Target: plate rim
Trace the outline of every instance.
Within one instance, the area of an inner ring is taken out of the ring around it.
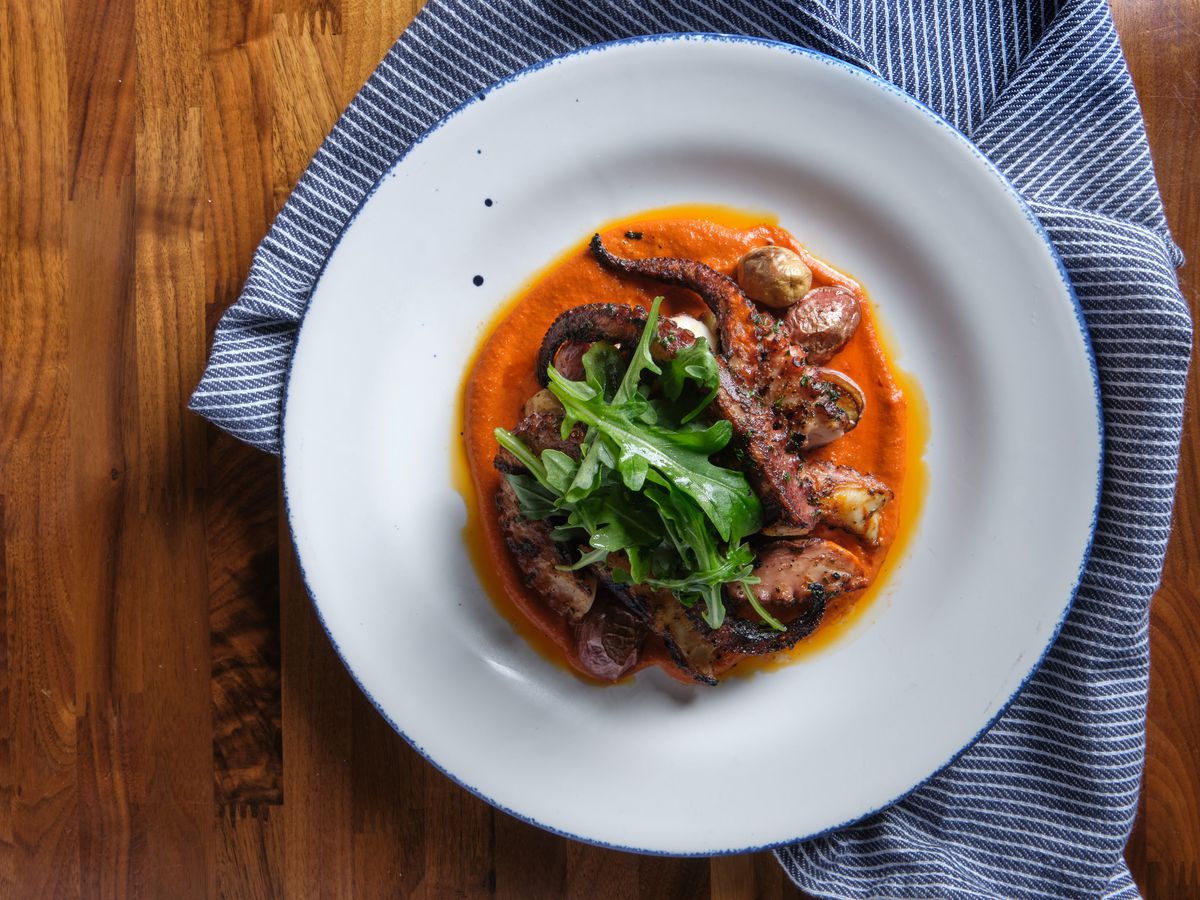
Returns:
[[[339,231],[315,279],[297,325],[284,374],[280,411],[280,436],[281,484],[285,517],[297,570],[318,622],[351,680],[385,722],[420,756],[451,781],[495,809],[555,835],[599,847],[642,855],[679,858],[714,857],[771,850],[819,838],[859,823],[906,799],[948,769],[980,740],[1010,708],[1036,674],[1055,645],[1077,597],[1094,548],[1103,487],[1106,437],[1098,363],[1082,306],[1062,260],[1047,231],[1010,179],[960,130],[932,108],[875,73],[827,53],[773,39],[716,32],[665,32],[627,37],[591,44],[532,63],[481,89],[441,117],[423,133],[379,175]],[[1072,306],[1091,376],[1098,443],[1093,506],[1087,542],[1065,605],[1044,647],[1010,696],[970,739],[923,779],[896,796],[855,817],[808,834],[747,846],[679,852],[627,846],[566,831],[503,805],[441,765],[393,720],[358,677],[327,623],[316,595],[310,585],[296,537],[288,480],[288,410],[294,364],[308,314],[330,262],[351,226],[377,191],[415,149],[460,114],[486,98],[493,91],[566,60],[619,47],[655,43],[727,43],[781,50],[847,71],[915,108],[971,153],[1011,197],[1049,253]]]

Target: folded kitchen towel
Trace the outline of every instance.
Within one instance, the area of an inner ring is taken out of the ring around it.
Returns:
[[[584,4],[561,0],[431,0],[390,51],[319,150],[258,249],[243,293],[219,323],[208,368],[191,401],[191,408],[249,444],[277,453],[284,377],[297,329],[314,285],[340,233],[376,181],[429,127],[482,88],[540,60],[595,43],[650,33],[700,31],[744,34],[799,44],[838,57],[894,83],[947,118],[993,160],[1024,196],[1053,239],[1077,290],[1098,358],[1106,433],[1106,467],[1095,547],[1074,607],[1050,655],[1010,708],[969,752],[905,799],[856,825],[775,851],[790,876],[811,894],[844,897],[1132,897],[1138,894],[1122,856],[1135,813],[1143,762],[1148,663],[1148,605],[1159,579],[1169,529],[1192,326],[1173,271],[1182,260],[1168,233],[1134,93],[1105,0],[711,0]]]

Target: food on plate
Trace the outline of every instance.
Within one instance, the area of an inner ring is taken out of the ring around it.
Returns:
[[[773,226],[733,227],[701,219],[667,217],[606,229],[535,282],[486,342],[467,381],[464,435],[493,563],[506,596],[578,672],[605,682],[656,664],[680,680],[709,684],[746,659],[777,656],[847,612],[878,576],[899,525],[896,498],[906,467],[906,408],[859,285],[806,252],[787,232]]]

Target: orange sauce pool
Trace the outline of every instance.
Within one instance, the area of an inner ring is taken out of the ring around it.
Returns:
[[[774,667],[830,644],[866,611],[881,592],[915,528],[925,490],[926,474],[923,456],[929,427],[918,386],[893,365],[881,334],[873,304],[857,282],[813,256],[770,216],[711,206],[683,206],[644,212],[599,228],[606,245],[619,256],[675,256],[700,260],[731,276],[740,257],[753,247],[773,243],[799,252],[812,269],[814,286],[838,284],[858,292],[863,320],[849,344],[826,365],[849,374],[864,391],[867,401],[864,415],[854,431],[809,455],[875,474],[895,490],[895,499],[885,507],[878,546],[869,547],[850,535],[837,531],[817,532],[848,547],[859,556],[872,583],[865,591],[834,598],[818,630],[785,653],[743,659],[732,672],[743,674]],[[707,309],[692,292],[639,279],[623,279],[600,268],[586,250],[588,235],[535,276],[499,311],[486,329],[462,382],[460,441],[455,441],[454,478],[469,511],[463,539],[482,582],[500,614],[542,655],[579,675],[570,626],[525,586],[505,544],[492,500],[501,477],[491,463],[497,449],[493,432],[496,427],[510,428],[520,419],[524,401],[539,389],[533,363],[546,328],[565,310],[588,302],[623,302],[648,307],[655,296],[664,295],[663,315],[688,313],[699,318]],[[656,664],[688,683],[691,679],[677,670],[660,641],[650,639],[634,672]],[[626,232],[641,233],[641,239],[627,237]]]

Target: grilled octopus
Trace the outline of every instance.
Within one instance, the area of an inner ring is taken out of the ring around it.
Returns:
[[[605,248],[597,233],[590,242],[591,253],[603,267],[615,272],[646,277],[665,284],[683,287],[696,292],[718,319],[719,352],[733,376],[763,399],[770,409],[789,425],[789,439],[795,449],[815,449],[855,428],[865,408],[864,392],[846,375],[816,365],[831,358],[851,337],[860,319],[857,301],[852,292],[836,286],[812,290],[780,320],[767,312],[760,311],[733,279],[698,261],[665,257],[632,260],[617,257]]]
[[[714,414],[731,422],[748,475],[765,504],[767,516],[778,534],[804,535],[821,523],[845,530],[875,542],[882,508],[892,496],[890,489],[875,478],[848,468],[809,463],[795,451],[787,424],[735,375],[726,360],[718,355],[719,389],[713,402]],[[578,306],[562,313],[549,329],[537,355],[539,382],[548,384],[547,367],[556,363],[561,348],[572,342],[603,339],[627,349],[636,344],[646,323],[646,313],[639,308],[607,303]],[[695,336],[668,319],[659,319],[652,354],[665,360],[695,341]],[[862,501],[857,507],[848,501],[853,495]]]
[[[740,586],[727,592],[725,623],[710,629],[697,608],[687,609],[668,591],[617,581],[611,563],[593,563],[587,572],[562,571],[563,552],[544,523],[521,519],[513,489],[505,482],[496,496],[501,528],[527,583],[573,625],[580,661],[595,676],[614,680],[634,665],[648,634],[658,635],[678,667],[699,682],[712,684],[731,657],[786,650],[818,627],[829,599],[867,586],[861,564],[851,551],[810,533],[822,525],[847,531],[870,543],[878,542],[881,511],[893,492],[875,477],[843,466],[805,460],[802,452],[835,439],[856,426],[864,406],[863,394],[849,377],[822,367],[850,338],[860,319],[856,297],[843,288],[814,288],[781,319],[760,311],[732,279],[697,261],[669,258],[630,260],[611,255],[596,235],[589,245],[599,264],[617,273],[640,276],[695,291],[717,317],[719,386],[710,413],[731,422],[735,437],[732,451],[762,499],[768,522],[754,567],[756,599],[785,626],[781,633],[758,620]],[[647,314],[639,307],[595,302],[565,311],[549,328],[537,353],[537,375],[544,389],[550,365],[572,379],[581,377],[581,355],[595,341],[606,340],[628,358],[646,326]],[[552,447],[578,459],[583,435],[579,428],[562,437],[562,409],[547,389],[531,397],[514,432],[536,453]],[[664,361],[695,341],[695,336],[669,319],[659,319],[651,351]],[[494,463],[504,473],[522,472],[521,463],[502,449]]]
[[[669,591],[615,582],[610,566],[592,565],[593,572],[606,588],[621,599],[662,640],[676,665],[698,682],[716,685],[716,675],[731,657],[766,654],[788,649],[818,628],[829,600],[842,593],[863,589],[868,582],[855,555],[831,541],[812,537],[804,541],[775,541],[761,549],[753,574],[761,580],[752,587],[759,601],[783,621],[785,631],[775,631],[757,620],[738,588],[730,593],[732,602],[722,626],[713,630],[703,621],[697,608],[685,609]]]

